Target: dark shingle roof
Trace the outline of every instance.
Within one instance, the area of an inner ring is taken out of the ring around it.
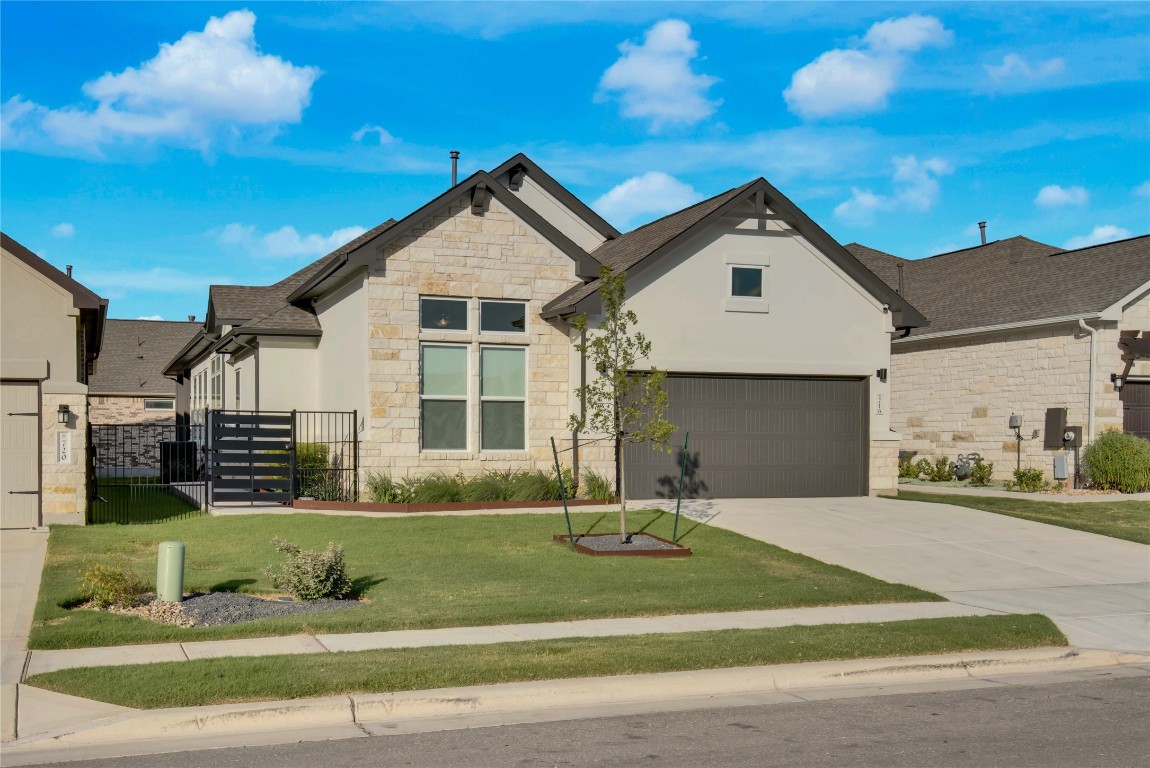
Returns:
[[[905,260],[854,243],[845,247],[890,286],[897,288],[897,263],[904,267],[904,295],[930,319],[930,328],[918,329],[911,335],[923,335],[1100,312],[1150,280],[1150,235],[1068,251],[1020,236],[919,260]]]
[[[201,323],[183,322],[107,319],[103,342],[95,374],[89,378],[89,393],[95,395],[118,394],[175,396],[176,391],[175,382],[162,376],[166,365],[202,328]]]

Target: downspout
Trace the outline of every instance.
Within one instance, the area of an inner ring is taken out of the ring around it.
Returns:
[[[1095,383],[1097,363],[1097,330],[1087,325],[1081,317],[1078,321],[1080,328],[1090,336],[1090,351],[1088,393],[1088,412],[1087,416],[1088,430],[1088,442],[1093,443],[1095,435]]]

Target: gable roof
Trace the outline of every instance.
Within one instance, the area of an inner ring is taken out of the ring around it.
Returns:
[[[202,330],[201,324],[192,322],[108,319],[96,372],[89,379],[89,393],[95,395],[152,395],[175,396],[176,384],[163,376],[167,362]]]
[[[903,294],[923,310],[931,320],[930,329],[913,331],[911,337],[955,333],[997,326],[1099,314],[1150,281],[1150,235],[1130,239],[1068,251],[1019,236],[923,259],[907,260],[853,243],[845,247],[893,287],[897,288],[897,265],[903,265]]]
[[[34,270],[50,280],[72,296],[74,308],[79,309],[86,325],[87,331],[85,335],[86,353],[90,359],[99,356],[107,316],[108,300],[100,297],[67,274],[59,270],[5,233],[0,232],[0,246]]]
[[[386,230],[344,253],[306,281],[287,298],[294,302],[306,297],[314,297],[323,293],[346,271],[362,266],[370,257],[365,249],[379,250],[403,236],[411,229],[441,211],[455,201],[481,187],[497,199],[515,215],[534,229],[559,250],[575,261],[577,274],[590,276],[597,262],[573,241],[485,171],[479,171],[474,174],[402,219]]]
[[[525,168],[528,176],[535,180],[540,186],[604,237],[608,240],[622,236],[620,232],[536,164],[523,153],[518,153],[491,171],[490,175],[496,178],[518,167]]]
[[[614,240],[603,243],[590,255],[614,271],[624,270],[633,273],[649,266],[691,236],[753,198],[757,207],[768,208],[827,257],[875,298],[890,307],[897,328],[926,326],[927,321],[918,310],[881,280],[766,180],[761,177],[643,226]],[[554,317],[581,311],[578,305],[598,293],[599,281],[595,280],[584,285],[573,287],[543,308],[543,317]]]

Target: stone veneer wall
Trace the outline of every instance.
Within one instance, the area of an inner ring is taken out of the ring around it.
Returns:
[[[68,522],[83,522],[83,515],[87,508],[86,466],[87,461],[86,436],[88,421],[86,413],[86,394],[42,392],[41,406],[42,440],[42,486],[41,490],[42,512],[45,523],[54,522],[48,518],[54,515],[81,516]],[[57,433],[68,433],[71,439],[71,451],[70,462],[58,463],[57,446]],[[68,405],[72,415],[67,426],[57,422],[58,407],[62,404]]]
[[[869,447],[870,452],[869,461],[869,495],[887,494],[896,493],[898,488],[898,453],[900,449],[900,442],[896,440],[872,440]]]
[[[573,406],[572,362],[573,346],[566,327],[540,319],[541,307],[577,281],[574,261],[541,238],[495,199],[484,215],[473,215],[463,200],[438,216],[425,221],[391,245],[373,265],[368,278],[369,378],[370,415],[360,454],[362,472],[387,471],[398,478],[435,472],[477,474],[485,470],[549,469],[553,464],[550,441],[553,436],[560,448],[571,445],[567,421]],[[469,451],[460,452],[420,452],[419,360],[421,342],[471,343],[469,419]],[[527,447],[526,451],[479,452],[478,398],[478,343],[527,344]],[[469,333],[421,332],[419,325],[420,296],[526,300],[528,333],[480,337],[477,313],[471,312]],[[609,450],[597,445],[580,450],[581,467],[614,475]],[[564,465],[571,465],[570,452],[561,456]]]
[[[1016,460],[1016,443],[1007,423],[1012,412],[1021,416],[1024,439],[1039,429],[1038,438],[1022,442],[1021,467],[1038,467],[1051,479],[1054,451],[1042,448],[1046,408],[1067,407],[1067,424],[1082,426],[1084,442],[1088,439],[1087,424],[1090,339],[1076,324],[972,337],[893,345],[891,365],[891,427],[903,435],[901,448],[929,457],[977,452],[995,464],[995,479],[1010,479]],[[1122,405],[1109,379],[1123,367],[1118,348],[1119,323],[1094,323],[1099,328],[1095,390],[1095,432],[1122,427]]]
[[[175,410],[148,410],[144,408],[144,399],[175,399],[175,395],[164,395],[162,396],[137,397],[119,396],[89,396],[89,418],[93,424],[137,424],[142,423],[175,424]]]

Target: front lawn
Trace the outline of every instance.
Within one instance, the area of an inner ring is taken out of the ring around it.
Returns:
[[[598,638],[584,638],[472,646],[453,646],[305,655],[232,658],[125,666],[70,669],[30,677],[26,683],[40,688],[136,708],[174,707],[428,689],[522,681],[737,667],[841,659],[934,654],[1066,645],[1066,639],[1048,618],[1036,614],[913,620],[880,624],[829,625]]]
[[[1024,519],[1103,535],[1144,544],[1150,544],[1150,503],[1143,501],[1115,501],[1070,503],[985,496],[971,496],[916,492],[900,489],[898,495],[885,497],[902,500],[932,502],[962,506]]]
[[[317,633],[341,633],[557,621],[596,618],[890,602],[941,600],[938,596],[907,586],[891,584],[719,529],[684,520],[680,522],[680,540],[695,551],[692,557],[675,559],[588,557],[550,540],[553,533],[566,533],[562,514],[419,516],[383,519],[310,515],[207,517],[138,526],[53,527],[29,648],[48,649]],[[185,588],[189,591],[273,592],[261,570],[279,559],[269,543],[277,535],[308,549],[324,550],[329,540],[343,544],[351,578],[365,603],[344,611],[266,619],[226,626],[184,629],[108,613],[67,609],[79,600],[78,583],[85,562],[127,558],[149,583],[154,583],[157,545],[166,540],[183,541],[187,548]],[[670,538],[674,515],[649,510],[629,515],[630,528]],[[613,514],[573,513],[576,532],[611,531]]]

